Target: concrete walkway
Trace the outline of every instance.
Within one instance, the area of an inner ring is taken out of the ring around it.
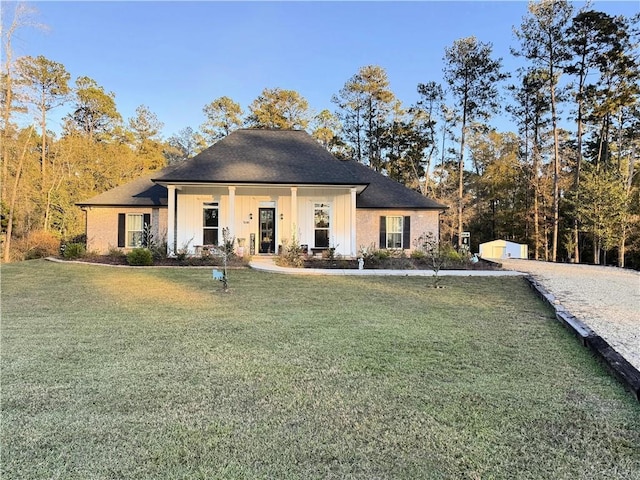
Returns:
[[[353,269],[328,269],[306,268],[298,268],[282,267],[275,264],[275,258],[271,256],[253,256],[249,264],[250,267],[256,270],[264,271],[283,274],[300,275],[327,275],[342,276],[346,275],[363,276],[415,276],[432,277],[436,273],[432,270],[402,270],[380,269],[365,269],[361,270]],[[516,271],[506,270],[439,270],[439,276],[522,276],[527,274]]]

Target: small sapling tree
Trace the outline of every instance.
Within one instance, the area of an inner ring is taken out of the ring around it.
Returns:
[[[432,288],[440,288],[440,281],[439,272],[444,266],[447,260],[446,248],[440,240],[441,239],[436,238],[432,231],[421,235],[418,240],[422,247],[427,258],[430,260],[432,268],[434,272]]]
[[[229,228],[225,226],[222,230],[223,244],[222,248],[217,249],[217,254],[222,258],[223,266],[223,273],[221,281],[223,286],[223,292],[228,293],[229,289],[227,267],[229,258],[230,258],[234,255],[234,251],[235,237],[231,237]]]

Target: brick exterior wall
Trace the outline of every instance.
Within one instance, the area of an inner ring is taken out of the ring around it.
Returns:
[[[410,251],[414,249],[415,241],[424,233],[433,232],[437,239],[439,235],[439,210],[380,210],[358,209],[356,213],[357,246],[359,251],[362,247],[369,248],[372,246],[376,249],[380,249],[380,216],[410,216],[410,246],[405,246],[405,250]]]
[[[161,243],[166,241],[167,233],[167,207],[99,207],[93,206],[86,208],[86,217],[87,251],[102,254],[107,254],[111,248],[118,248],[118,214],[122,213],[141,214],[151,214],[152,231],[157,243]],[[120,248],[126,252],[130,248]]]
[[[167,207],[98,207],[94,206],[86,209],[87,250],[101,254],[107,254],[111,248],[118,248],[118,213],[150,214],[155,237],[159,243],[166,241],[167,231]],[[425,232],[432,232],[439,236],[439,212],[433,210],[429,211],[417,210],[408,211],[390,210],[378,210],[358,209],[356,213],[356,227],[357,249],[373,247],[379,250],[380,222],[380,216],[411,216],[410,243],[408,250],[413,250],[416,239]],[[123,251],[128,251],[128,248],[122,248]]]

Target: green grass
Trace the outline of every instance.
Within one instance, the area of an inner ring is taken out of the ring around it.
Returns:
[[[296,277],[249,271],[230,272],[231,294],[223,294],[208,269],[127,269],[33,261],[2,266],[1,475],[3,479],[306,478],[403,478],[640,479],[640,406],[569,333],[562,328],[520,278],[443,278],[444,289],[427,288],[432,279],[412,277]]]

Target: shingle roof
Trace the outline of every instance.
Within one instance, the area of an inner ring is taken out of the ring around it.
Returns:
[[[361,181],[339,160],[332,155],[306,132],[297,130],[273,130],[241,129],[234,132],[194,157],[183,162],[176,168],[167,173],[153,178],[156,182],[165,183],[193,182],[294,184],[362,185]]]
[[[78,206],[167,206],[167,188],[162,184],[181,183],[226,183],[314,185],[349,185],[366,187],[357,197],[357,208],[416,209],[443,209],[447,207],[410,189],[399,183],[353,160],[338,160],[304,131],[288,130],[255,130],[247,129],[234,132],[198,155],[175,166],[164,169],[103,193],[84,202],[78,202]]]
[[[376,172],[369,167],[353,160],[343,162],[353,173],[353,174],[370,185],[364,191],[357,196],[357,208],[414,209],[446,209],[448,207],[411,189],[392,179]]]
[[[121,186],[114,188],[83,202],[78,202],[77,206],[167,206],[167,188],[151,181],[152,174],[134,180]]]

